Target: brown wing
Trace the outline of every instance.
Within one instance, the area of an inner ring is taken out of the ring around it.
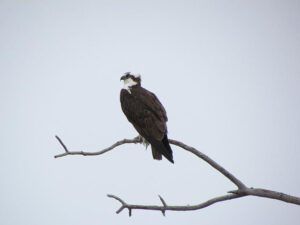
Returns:
[[[141,135],[147,139],[147,137],[156,139],[157,140],[162,140],[164,136],[167,132],[167,128],[166,123],[168,119],[167,118],[166,112],[163,106],[155,95],[151,92],[141,87],[136,88],[132,88],[131,93],[129,97],[131,97],[131,106],[130,104],[131,111],[128,119],[132,122],[134,126]]]

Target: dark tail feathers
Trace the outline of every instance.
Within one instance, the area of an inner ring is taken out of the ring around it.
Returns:
[[[165,133],[163,140],[161,141],[153,140],[155,139],[149,140],[149,141],[152,146],[152,151],[154,160],[155,159],[162,159],[158,157],[161,154],[172,163],[174,163],[172,150],[169,143],[167,135]]]

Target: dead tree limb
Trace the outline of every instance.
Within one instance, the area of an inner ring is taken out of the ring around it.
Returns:
[[[121,213],[124,209],[128,209],[129,213],[129,216],[131,216],[133,210],[152,210],[161,211],[164,216],[166,211],[187,211],[198,210],[209,206],[216,203],[230,200],[247,196],[254,196],[266,198],[274,199],[293,204],[300,205],[300,198],[295,196],[288,195],[280,192],[258,188],[250,188],[223,167],[206,155],[198,150],[179,141],[175,140],[169,139],[170,144],[175,145],[191,153],[192,153],[206,162],[211,166],[222,174],[234,184],[237,188],[237,190],[229,191],[228,194],[210,199],[202,203],[195,205],[175,206],[167,205],[166,201],[160,196],[159,197],[160,201],[162,202],[162,206],[154,205],[143,205],[129,204],[120,198],[114,195],[107,195],[109,198],[113,198],[121,203],[121,207],[118,209],[116,213]],[[131,139],[125,139],[118,141],[109,147],[99,151],[94,152],[76,151],[70,151],[59,137],[55,136],[56,138],[63,148],[65,152],[54,156],[56,158],[65,157],[63,156],[73,155],[94,156],[103,154],[113,150],[117,147],[126,144],[135,144],[142,143],[142,140],[138,137]]]
[[[53,156],[56,158],[65,157],[63,156],[72,155],[76,155],[91,156],[100,155],[110,151],[121,145],[126,144],[135,143],[133,144],[141,143],[141,141],[138,137],[131,139],[125,139],[118,141],[111,146],[102,150],[95,152],[76,151],[69,151],[68,149],[61,139],[57,136],[54,137],[59,141],[60,145],[61,144],[65,151],[65,153],[60,154]]]
[[[164,204],[161,205],[163,206],[151,205],[141,205],[129,204],[127,203],[119,197],[112,195],[106,195],[110,198],[113,198],[121,203],[121,207],[115,212],[118,214],[124,210],[124,209],[128,209],[130,217],[132,214],[132,210],[138,210],[136,209],[142,210],[146,210],[161,211],[164,216],[166,211],[189,211],[198,210],[209,206],[216,203],[233,199],[239,198],[245,196],[241,194],[227,194],[227,195],[216,197],[199,204],[195,205],[177,206],[171,206]],[[159,195],[160,199],[162,198]]]

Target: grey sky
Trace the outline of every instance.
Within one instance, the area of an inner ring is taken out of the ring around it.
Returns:
[[[207,165],[178,148],[173,147],[175,164],[171,164],[165,160],[159,162],[152,160],[151,152],[138,145],[123,146],[112,152],[100,157],[68,157],[54,160],[53,155],[63,152],[53,136],[57,133],[71,149],[95,151],[99,150],[124,137],[133,137],[137,134],[121,112],[119,103],[120,77],[123,73],[129,71],[141,73],[144,87],[156,93],[167,109],[169,120],[168,126],[170,138],[178,139],[206,153],[250,186],[267,188],[300,196],[299,172],[300,168],[300,101],[300,1],[79,1],[29,1],[0,0],[0,125],[0,224],[11,225],[36,225],[151,224],[254,224],[291,225],[300,220],[300,208],[277,201],[249,197],[215,205],[200,211],[181,213],[168,212],[165,218],[159,212],[134,211],[131,219],[126,212],[116,216],[115,210],[119,207],[119,203],[107,198],[108,193],[116,194],[132,203],[160,204],[157,195],[162,195],[169,204],[195,204],[234,189],[233,185]]]

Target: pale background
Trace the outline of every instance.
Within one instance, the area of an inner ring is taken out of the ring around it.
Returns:
[[[142,73],[144,87],[156,93],[166,108],[169,116],[169,137],[182,141],[203,151],[238,177],[249,186],[267,188],[300,196],[300,137],[300,1],[249,1],[111,1],[60,1],[0,0],[0,98],[1,102],[0,123],[0,225],[62,225],[131,224],[135,225],[172,224],[195,224],[291,225],[298,224],[300,219],[300,207],[273,200],[251,197],[220,203],[199,211],[191,212],[167,212],[167,217],[163,217],[160,212],[134,211],[131,219],[126,212],[116,215],[119,203],[105,196],[109,193],[116,194],[131,203],[160,204],[157,195],[161,194],[170,205],[195,204],[224,193],[235,188],[231,183],[205,163],[178,148],[173,146],[175,165],[165,161],[153,161],[150,151],[145,151],[142,145],[126,145],[100,157],[86,157],[74,156],[58,159],[52,158],[63,151],[54,138],[55,134],[59,135],[71,149],[95,151],[108,146],[120,139],[133,137],[137,135],[121,111],[119,103],[120,77],[123,73],[129,71]]]

